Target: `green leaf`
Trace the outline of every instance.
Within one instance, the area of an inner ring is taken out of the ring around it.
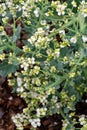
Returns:
[[[17,47],[16,48],[14,51],[16,55],[18,55],[23,54],[23,53],[22,49],[21,49]]]
[[[12,73],[16,71],[18,67],[15,65],[9,64],[6,62],[4,62],[0,64],[0,76],[5,77],[10,73]]]
[[[59,84],[64,80],[65,80],[65,77],[61,76],[58,76],[57,80],[54,82],[49,83],[44,89],[45,90],[46,90],[53,87],[56,89],[59,89],[60,88]]]
[[[85,69],[83,70],[85,75],[85,79],[87,80],[87,68],[83,68]]]
[[[16,42],[17,38],[17,37],[14,33],[13,38],[13,42]]]
[[[74,130],[72,124],[68,124],[66,128],[66,130]]]
[[[21,28],[19,24],[13,36],[13,42],[16,42],[17,39],[20,39],[20,36]]]
[[[16,93],[18,87],[17,82],[18,81],[16,81],[13,88],[12,93]]]
[[[17,27],[16,33],[15,33],[18,38],[20,38],[21,26],[19,24]]]
[[[83,15],[80,13],[79,12],[78,19],[80,27],[80,33],[81,31],[83,34],[85,26],[84,22],[85,24],[85,19]]]
[[[0,52],[3,52],[4,49],[6,49],[6,46],[1,46],[0,48]]]
[[[64,109],[64,113],[68,113],[69,112],[69,108],[65,107]]]
[[[17,18],[22,16],[23,11],[21,10],[19,11],[17,11],[16,14]]]

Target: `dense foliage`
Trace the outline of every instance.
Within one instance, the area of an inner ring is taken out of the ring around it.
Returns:
[[[41,118],[56,113],[62,115],[62,130],[75,130],[81,128],[75,128],[76,124],[80,123],[82,127],[81,130],[87,130],[87,119],[86,115],[77,115],[75,112],[75,107],[76,103],[80,101],[85,93],[87,93],[87,23],[86,25],[87,19],[87,4],[84,0],[80,1],[70,1],[66,2],[55,0],[57,1],[39,0],[6,0],[0,3],[0,9],[0,75],[3,77],[7,77],[9,86],[13,87],[13,92],[16,92],[19,96],[25,100],[27,107],[23,109],[23,111],[21,114],[13,115],[12,118],[18,130],[23,130],[23,127],[27,125],[27,124],[31,124],[31,129],[33,130],[41,125]]]

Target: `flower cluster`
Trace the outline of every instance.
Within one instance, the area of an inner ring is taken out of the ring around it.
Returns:
[[[35,119],[30,119],[29,121],[34,128],[38,128],[36,127],[41,125],[40,120],[39,118]]]
[[[79,118],[79,121],[81,125],[85,125],[87,121],[87,119],[85,115],[81,115]]]
[[[28,40],[32,46],[35,46],[37,48],[47,48],[48,44],[49,46],[49,41],[52,39],[49,39],[46,35],[46,31],[42,29],[44,28],[37,28],[37,30],[34,34],[34,35],[29,38]]]
[[[79,9],[81,13],[84,17],[87,17],[87,2],[84,1],[86,0],[82,0],[81,5],[80,3]]]
[[[65,3],[61,4],[60,1],[56,1],[55,3],[53,0],[51,6],[55,8],[58,15],[60,16],[65,14],[65,10],[67,6],[67,4]]]

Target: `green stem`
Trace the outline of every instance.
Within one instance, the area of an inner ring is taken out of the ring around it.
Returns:
[[[80,57],[73,68],[69,71],[71,72],[75,72],[77,68],[77,67],[80,63],[80,61],[81,61],[83,57],[82,52],[82,50],[80,50],[81,54],[80,53]],[[69,81],[69,77],[67,77],[65,84],[63,88],[64,90],[67,86]]]
[[[56,84],[58,86],[62,81],[66,79],[65,77],[66,76],[62,77],[55,82],[49,85],[42,89],[46,90],[55,86]]]
[[[68,117],[66,117],[66,116],[62,109],[60,107],[60,111],[59,109],[61,116],[65,119],[63,120],[67,120],[68,123],[71,124],[72,128],[72,130],[75,130],[75,128],[73,124],[73,122],[70,122]]]
[[[80,62],[82,59],[83,58],[82,49],[81,49],[80,53],[81,51],[80,57],[73,68],[72,67],[71,72],[75,71],[77,67],[80,63]]]

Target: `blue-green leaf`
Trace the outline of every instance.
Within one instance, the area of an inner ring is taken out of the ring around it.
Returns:
[[[15,65],[9,64],[6,62],[4,62],[0,64],[0,76],[5,77],[10,73],[12,73],[16,71],[18,67]]]

